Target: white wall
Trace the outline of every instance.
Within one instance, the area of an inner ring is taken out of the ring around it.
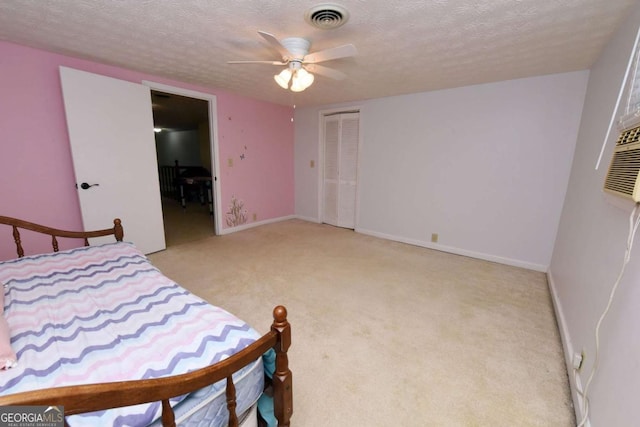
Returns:
[[[554,294],[557,315],[563,337],[568,360],[574,351],[586,350],[585,365],[578,379],[584,386],[594,360],[595,344],[594,331],[597,320],[607,304],[609,293],[622,265],[628,229],[628,217],[633,207],[632,203],[606,194],[601,190],[617,136],[616,131],[609,139],[602,165],[598,171],[594,168],[598,157],[640,21],[640,6],[636,5],[626,22],[611,41],[591,71],[568,190],[549,272],[550,283]],[[636,246],[610,311],[601,329],[600,367],[590,389],[591,415],[591,426],[638,426],[637,411],[640,386],[640,246]],[[578,403],[574,382],[571,377],[574,402]]]
[[[363,142],[360,157],[359,217],[356,222],[358,231],[429,247],[544,271],[549,264],[569,175],[588,77],[588,71],[581,71],[365,101],[354,103],[361,108],[361,131]],[[295,149],[296,215],[309,219],[318,219],[318,180],[321,167],[309,168],[309,160],[318,160],[319,110],[339,107],[334,105],[320,108],[297,108],[295,116]],[[439,244],[430,243],[432,233],[439,233]]]

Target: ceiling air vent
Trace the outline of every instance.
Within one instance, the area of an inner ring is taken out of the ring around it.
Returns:
[[[311,25],[317,28],[325,30],[338,28],[347,22],[349,18],[349,14],[347,10],[341,6],[333,4],[320,4],[309,9],[305,15],[305,20]]]
[[[604,190],[624,197],[629,198],[636,202],[640,202],[640,184],[639,180],[640,166],[640,126],[628,130],[621,133],[616,144],[613,157],[605,181]]]

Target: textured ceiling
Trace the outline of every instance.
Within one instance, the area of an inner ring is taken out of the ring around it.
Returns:
[[[538,75],[586,69],[590,67],[636,0],[343,0],[334,2],[349,10],[350,20],[343,26],[333,30],[317,30],[304,21],[304,14],[309,8],[324,1],[280,0],[62,0],[50,1],[0,0],[0,39],[137,70],[178,80],[226,90],[251,97],[289,105],[318,105],[426,91]],[[322,63],[347,74],[346,80],[336,81],[319,75],[310,88],[298,94],[279,88],[272,78],[282,68],[269,65],[227,65],[230,60],[280,60],[279,56],[258,33],[258,29],[271,33],[280,39],[293,36],[309,38],[312,52],[348,43],[357,46],[359,56]]]

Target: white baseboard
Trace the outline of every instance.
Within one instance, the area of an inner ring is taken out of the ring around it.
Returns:
[[[364,234],[418,246],[441,251],[469,257],[527,269],[543,272],[547,272],[548,266],[544,265],[506,258],[478,252],[470,251],[463,249],[446,246],[435,243],[414,239],[381,233],[376,231],[359,228],[357,227],[354,231]]]
[[[385,239],[441,251],[469,257],[532,270],[543,272],[547,272],[548,266],[502,257],[442,245],[425,241],[397,236],[366,229],[356,227],[354,231],[364,234]],[[245,224],[239,226],[223,229],[221,235],[227,234],[263,225],[291,219],[298,219],[315,223],[322,223],[318,218],[297,215],[291,215]]]
[[[316,223],[321,223],[321,220],[317,218],[311,217],[302,216],[300,215],[296,215],[295,218],[306,221]]]
[[[581,421],[584,414],[584,401],[578,390],[584,390],[580,376],[573,373],[573,356],[575,352],[567,325],[565,319],[563,309],[557,293],[557,289],[553,277],[552,273],[549,269],[547,276],[550,291],[563,347],[569,382],[572,399],[577,422]],[[587,419],[584,425],[587,427],[591,426],[590,421]]]
[[[289,215],[287,216],[273,218],[255,222],[248,223],[233,227],[227,228],[223,228],[219,234],[224,235],[264,225],[284,221],[286,220],[298,218],[297,216],[293,215]]]

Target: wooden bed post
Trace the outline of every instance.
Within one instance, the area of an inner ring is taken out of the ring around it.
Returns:
[[[119,218],[115,218],[117,219],[114,219],[114,234],[117,242],[122,242],[124,234],[122,224],[121,226],[121,221]]]
[[[18,257],[20,258],[24,256],[24,251],[22,247],[21,242],[20,234],[18,228],[14,224],[13,229],[13,233],[14,241],[16,245]]]
[[[288,366],[288,357],[287,352],[291,344],[291,332],[290,325],[287,320],[287,312],[285,307],[281,306],[276,306],[273,312],[274,321],[271,327],[271,331],[275,332],[279,337],[274,347],[276,354],[276,368],[272,378],[274,393],[274,412],[277,419],[279,427],[290,427],[290,419],[293,411],[292,404],[292,374]]]

